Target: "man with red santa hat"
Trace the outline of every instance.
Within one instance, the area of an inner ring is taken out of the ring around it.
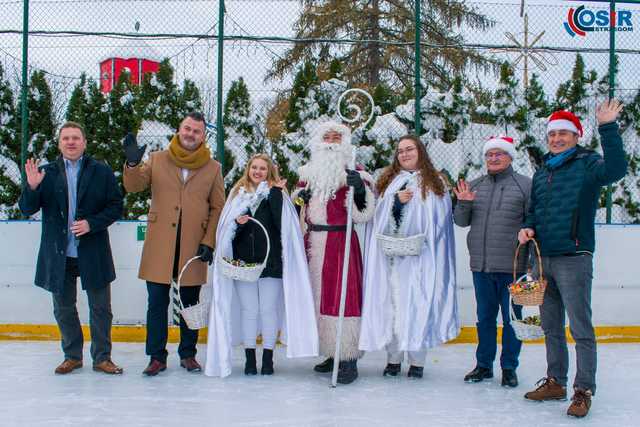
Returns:
[[[301,214],[304,221],[306,247],[318,321],[320,353],[328,359],[314,367],[315,372],[330,373],[333,368],[341,288],[342,269],[346,238],[347,208],[346,204],[349,187],[353,187],[352,219],[354,223],[367,223],[375,212],[375,199],[373,191],[373,179],[365,172],[348,169],[353,157],[350,128],[335,122],[326,122],[317,128],[310,142],[311,157],[309,162],[299,169],[300,182],[292,197],[299,204],[304,204],[304,210]],[[360,354],[358,347],[362,301],[363,262],[357,235],[354,230],[351,235],[345,314],[341,338],[338,383],[349,384],[357,378],[357,360]]]
[[[548,152],[544,157],[544,164],[536,172],[533,179],[528,213],[518,236],[520,242],[524,243],[533,238],[537,239],[542,257],[544,276],[548,283],[540,310],[545,337],[546,355],[548,367],[546,377],[540,380],[536,389],[525,394],[525,398],[533,401],[566,400],[569,358],[565,330],[565,310],[568,315],[571,334],[576,343],[576,375],[573,385],[574,393],[567,414],[576,417],[586,417],[591,405],[591,398],[596,390],[596,376],[597,356],[595,335],[592,321],[591,296],[595,242],[594,222],[602,187],[623,178],[627,170],[627,162],[616,120],[623,107],[617,100],[613,99],[597,106],[596,114],[603,155],[577,145],[583,131],[579,118],[569,111],[556,111],[549,118],[547,129]]]

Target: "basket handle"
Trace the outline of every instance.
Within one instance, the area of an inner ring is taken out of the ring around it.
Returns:
[[[530,241],[532,241],[534,245],[536,252],[538,262],[539,278],[541,280],[544,278],[542,261],[540,251],[538,244],[536,240],[532,238]],[[513,284],[517,281],[516,279],[518,259],[519,252],[521,247],[526,245],[528,242],[524,244],[519,243],[515,251],[514,259],[513,264]]]
[[[513,302],[511,295],[509,295],[509,299],[508,304],[509,304],[510,320],[512,321],[516,320],[520,320],[522,319],[517,319],[513,306],[514,305]]]
[[[270,251],[270,241],[268,233],[265,227],[256,219],[250,216],[248,219],[254,222],[258,225],[259,225],[265,235],[267,244],[267,249],[263,264],[266,264]]]
[[[191,263],[196,260],[200,260],[200,256],[194,256],[188,260],[182,268],[178,276],[178,281],[177,279],[176,286],[178,291],[177,294],[177,298],[181,312],[184,308],[180,295],[180,285],[183,274]]]
[[[259,225],[265,235],[267,243],[267,251],[264,259],[262,263],[264,264],[267,262],[269,254],[270,254],[270,241],[268,233],[265,227],[256,219],[250,216],[249,215],[248,219],[254,222],[258,225]],[[219,254],[218,257],[221,258],[223,254]]]

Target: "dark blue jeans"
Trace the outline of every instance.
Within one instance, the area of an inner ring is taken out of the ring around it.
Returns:
[[[152,358],[164,363],[166,363],[168,354],[166,347],[168,336],[168,310],[170,299],[170,285],[151,282],[147,281],[148,298],[147,321],[146,354]],[[196,347],[198,338],[198,331],[189,329],[181,315],[180,320],[180,343],[178,349],[178,353],[181,359],[195,357],[197,351]],[[200,286],[191,286],[189,287],[180,287],[180,293],[181,299],[185,307],[193,305],[197,303],[199,298]]]
[[[513,280],[512,274],[506,273],[495,273],[473,272],[473,278],[477,307],[477,330],[479,342],[476,352],[477,366],[492,369],[497,351],[497,317],[499,308],[501,310],[503,323],[502,346],[500,361],[502,369],[517,369],[518,361],[522,343],[516,337],[510,323],[508,286]],[[522,307],[514,304],[514,309],[517,319],[522,317]]]

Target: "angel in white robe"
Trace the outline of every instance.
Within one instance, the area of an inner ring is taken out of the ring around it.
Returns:
[[[318,336],[313,296],[303,240],[296,211],[285,190],[286,181],[280,179],[276,169],[267,154],[257,154],[250,159],[243,176],[231,191],[218,222],[215,259],[208,276],[213,292],[208,331],[207,357],[205,367],[205,375],[225,377],[231,373],[233,345],[245,344],[245,375],[255,375],[257,371],[255,354],[257,334],[262,334],[263,348],[261,374],[273,375],[273,351],[280,330],[280,341],[287,344],[286,357],[310,357],[318,355]],[[257,280],[233,280],[225,272],[225,260],[240,269],[264,262],[264,268]],[[249,217],[262,219],[263,226],[249,220]]]
[[[362,320],[359,348],[364,351],[387,350],[388,356],[384,375],[396,376],[400,373],[404,352],[408,353],[409,377],[422,378],[426,350],[457,337],[460,330],[456,296],[454,236],[451,200],[444,180],[433,166],[421,141],[412,135],[401,138],[395,150],[393,163],[382,172],[376,187],[380,197],[366,247]],[[389,249],[383,249],[385,236],[395,238],[396,245]],[[407,239],[419,241],[413,251],[406,248]]]

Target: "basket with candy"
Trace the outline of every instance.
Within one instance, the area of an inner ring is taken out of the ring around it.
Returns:
[[[257,281],[260,277],[266,265],[270,250],[270,243],[267,231],[261,223],[257,220],[249,216],[249,220],[255,222],[262,230],[266,237],[267,245],[267,249],[263,263],[247,263],[241,260],[237,260],[221,255],[217,257],[217,263],[223,275],[231,279],[240,281],[253,282]]]
[[[542,262],[538,245],[534,238],[532,241],[536,250],[537,260],[537,266],[539,270],[539,274],[537,279],[532,278],[528,274],[516,279],[516,274],[519,250],[523,245],[519,244],[515,252],[513,268],[513,281],[509,288],[510,293],[515,304],[525,306],[538,306],[543,303],[544,295],[547,284],[545,277],[544,279]]]

